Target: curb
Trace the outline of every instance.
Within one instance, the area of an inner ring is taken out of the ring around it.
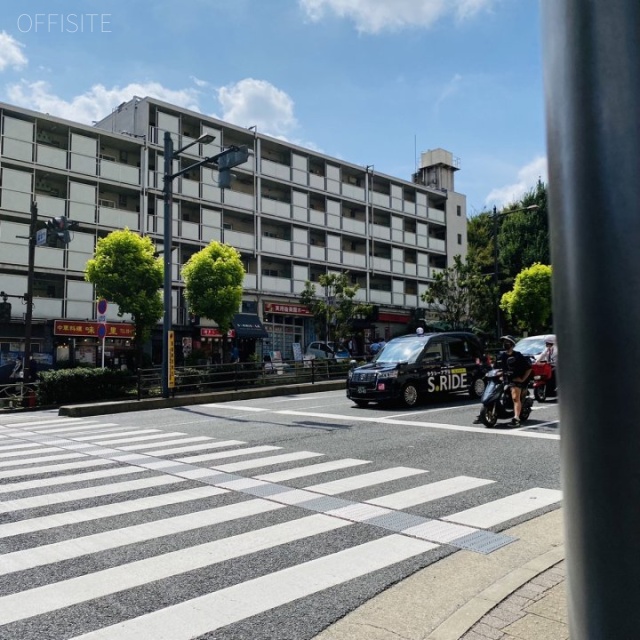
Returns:
[[[266,386],[258,388],[213,392],[180,396],[169,398],[153,398],[138,400],[128,400],[59,406],[59,416],[80,417],[169,408],[196,405],[206,403],[269,397],[280,395],[292,395],[337,390],[346,390],[344,379],[337,380],[277,386]]]
[[[463,636],[490,611],[524,585],[550,568],[562,561],[565,557],[564,545],[561,545],[529,561],[522,566],[512,571],[482,591],[461,607],[452,615],[428,635],[424,640],[458,640]]]

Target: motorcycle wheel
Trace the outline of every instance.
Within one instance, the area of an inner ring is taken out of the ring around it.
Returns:
[[[534,396],[537,401],[541,403],[545,403],[547,396],[546,389],[546,385],[540,385],[542,386],[535,387],[534,390]]]
[[[469,396],[473,399],[479,399],[483,396],[486,386],[485,379],[481,376],[474,379],[469,389]]]
[[[497,408],[496,404],[491,405],[493,406],[487,407],[483,406],[480,412],[480,419],[486,427],[491,428],[495,427],[498,418],[497,413]]]
[[[523,400],[523,403],[520,417],[522,421],[526,421],[529,417],[531,413],[533,401],[529,398]]]

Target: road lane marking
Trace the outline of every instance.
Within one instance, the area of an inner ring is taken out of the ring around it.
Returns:
[[[324,495],[333,495],[377,485],[386,482],[409,477],[420,474],[428,473],[428,471],[420,469],[404,467],[395,467],[358,475],[342,479],[314,485],[305,487],[305,490],[323,494]]]
[[[349,522],[318,514],[255,530],[207,543],[128,563],[107,569],[0,597],[0,626],[127,590],[153,582],[282,545],[348,526]],[[179,627],[191,626],[191,622],[186,618],[180,621]],[[161,638],[160,633],[145,637]]]
[[[284,415],[288,415],[304,417],[311,417],[332,420],[339,422],[365,422],[377,424],[386,424],[402,426],[411,426],[423,428],[429,428],[464,432],[482,435],[489,435],[510,436],[534,438],[560,440],[559,434],[540,433],[499,429],[488,429],[484,427],[476,427],[439,423],[401,420],[385,417],[370,417],[335,414],[320,413],[289,410],[283,410],[274,412]],[[530,428],[536,425],[529,425]]]
[[[370,504],[399,510],[436,500],[493,483],[496,481],[464,476],[458,476],[390,494],[366,501]]]
[[[70,511],[13,522],[0,525],[0,538],[8,537],[75,524],[151,509],[202,499],[219,494],[219,488],[206,485],[202,485],[193,489],[181,490],[163,494],[134,499],[124,502],[120,502]]]
[[[276,472],[253,476],[257,479],[273,482],[280,482],[308,476],[347,468],[371,463],[370,461],[349,458],[327,462]]]
[[[154,476],[154,477],[93,487],[53,494],[49,493],[25,498],[3,501],[0,505],[0,513],[52,505],[110,495],[184,482],[184,479],[172,476]],[[117,469],[112,471],[116,472],[125,471],[129,473],[145,471],[145,469],[135,469]]]
[[[358,578],[437,548],[435,544],[398,535],[392,535],[376,540],[254,579],[126,621],[79,636],[69,640],[138,640],[142,637],[177,640],[187,640],[198,637],[288,603]]]
[[[216,469],[225,472],[235,472],[250,469],[276,465],[289,462],[323,456],[326,454],[307,451],[296,451],[296,452],[260,458],[217,466]]]
[[[558,490],[534,488],[529,490],[518,493],[453,514],[443,518],[444,520],[481,528],[488,528],[502,523],[522,515],[525,515],[535,510],[560,502],[562,498],[562,492]]]
[[[263,445],[242,449],[235,449],[230,451],[213,453],[214,454],[205,454],[193,456],[189,456],[175,459],[178,461],[187,463],[202,462],[227,458],[236,457],[258,453],[277,450],[281,450],[283,448],[278,446]]]

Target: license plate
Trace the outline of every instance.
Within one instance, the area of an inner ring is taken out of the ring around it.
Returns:
[[[360,395],[364,395],[366,392],[366,388],[363,386],[359,386],[357,389],[357,393]]]

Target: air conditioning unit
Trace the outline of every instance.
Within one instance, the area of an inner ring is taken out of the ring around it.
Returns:
[[[114,200],[104,199],[98,199],[98,205],[102,207],[116,208],[116,204]]]

